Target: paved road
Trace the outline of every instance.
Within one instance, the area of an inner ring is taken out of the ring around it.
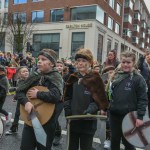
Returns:
[[[0,150],[19,150],[21,139],[21,135],[23,127],[23,123],[24,122],[20,121],[19,129],[17,134],[9,136],[4,135],[0,141]],[[53,150],[65,150],[66,148],[65,149],[66,143],[66,121],[64,117],[64,113],[62,112],[61,116],[59,118],[62,129],[62,137],[61,144],[59,146],[55,147],[53,147]],[[12,112],[12,113],[14,117],[16,102],[12,102],[12,96],[7,96],[7,97],[4,107],[7,111]],[[96,132],[93,144],[94,149],[97,150],[101,150],[100,145],[99,135],[100,131],[99,128],[100,124],[99,123],[101,122],[98,122],[98,131]],[[5,131],[9,130],[10,126],[11,125],[7,126],[5,124]],[[150,150],[150,145],[149,147],[145,150]]]

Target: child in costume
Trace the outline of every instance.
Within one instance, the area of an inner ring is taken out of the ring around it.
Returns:
[[[23,134],[22,132],[21,150],[33,150],[37,147],[37,150],[51,150],[52,143],[54,138],[56,125],[56,122],[58,118],[57,114],[59,102],[63,93],[63,89],[62,78],[61,76],[55,68],[56,63],[57,59],[57,55],[55,51],[50,49],[44,49],[39,53],[38,58],[38,65],[37,63],[38,68],[37,72],[35,72],[31,75],[29,77],[22,85],[18,87],[16,95],[18,101],[25,107],[25,110],[29,115],[33,109],[34,111],[34,107],[33,105],[28,99],[26,95],[27,92],[30,99],[34,99],[36,98],[46,103],[50,103],[55,104],[55,109],[53,114],[51,118],[42,126],[47,136],[46,143],[46,147],[39,143],[36,139],[33,127],[26,124],[24,125]],[[43,86],[48,88],[48,92],[40,91],[36,88],[31,89],[29,88],[33,87],[38,85]]]
[[[126,114],[132,111],[137,111],[137,118],[135,122],[135,126],[138,127],[143,124],[143,116],[145,115],[146,109],[148,102],[147,94],[146,83],[144,79],[134,67],[134,66],[136,62],[136,55],[133,53],[128,51],[121,54],[121,65],[119,70],[118,68],[112,76],[109,86],[109,91],[111,94],[109,100],[110,98],[110,117],[111,137],[111,150],[120,150],[120,144],[121,138],[126,150],[135,150],[134,146],[133,146],[129,143],[127,141],[123,136],[121,127],[122,125],[122,121]]]
[[[90,50],[88,49],[81,49],[75,54],[76,66],[78,71],[72,74],[71,74],[66,83],[64,93],[64,102],[65,116],[77,115],[90,114],[97,114],[98,108],[98,104],[96,104],[94,97],[98,98],[97,94],[93,93],[90,92],[91,88],[90,90],[89,86],[92,87],[94,86],[90,84],[92,80],[92,84],[96,82],[98,82],[102,88],[100,93],[101,95],[100,99],[104,100],[105,105],[104,109],[106,109],[108,105],[107,106],[107,101],[104,88],[104,85],[101,78],[100,77],[99,73],[96,73],[96,77],[98,76],[100,81],[96,81],[97,79],[98,78],[94,78],[93,73],[91,73],[91,68],[93,64],[93,56]],[[90,150],[92,149],[92,145],[93,139],[97,126],[97,120],[72,120],[70,123],[70,127],[69,150],[78,150],[79,148],[83,150]],[[80,82],[81,80],[82,84]]]
[[[54,147],[55,146],[59,145],[62,137],[61,134],[61,127],[59,122],[57,119],[56,126],[55,135],[53,143]],[[56,66],[56,70],[61,74],[62,78],[63,76],[64,63],[62,62],[63,61],[57,60]],[[60,103],[59,106],[59,110],[57,116],[58,114],[58,118],[59,117],[63,109],[63,103],[62,98],[59,103]],[[63,80],[62,82],[64,82]]]
[[[0,113],[4,114],[6,118],[6,123],[8,123],[12,120],[9,119],[11,119],[8,112],[3,109],[3,107],[6,97],[9,87],[9,83],[7,78],[6,75],[6,70],[4,66],[0,65]]]
[[[17,101],[16,110],[14,120],[11,127],[10,126],[10,130],[5,133],[6,135],[10,135],[17,132],[18,130],[18,125],[20,114],[20,105],[19,101]],[[17,71],[17,78],[19,79],[17,84],[18,84],[19,87],[23,82],[24,84],[24,82],[29,76],[29,71],[27,67],[23,66],[21,67],[19,67]],[[14,99],[16,99],[16,96],[14,96]]]

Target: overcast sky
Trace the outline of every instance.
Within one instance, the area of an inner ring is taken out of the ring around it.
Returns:
[[[149,11],[150,13],[150,0],[144,0]]]

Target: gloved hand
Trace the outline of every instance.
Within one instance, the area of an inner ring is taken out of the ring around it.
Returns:
[[[86,109],[83,113],[83,115],[91,115],[91,113],[87,110]]]

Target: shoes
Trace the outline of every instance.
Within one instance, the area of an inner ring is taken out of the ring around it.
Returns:
[[[62,136],[55,136],[53,141],[53,145],[56,146],[58,146],[60,143]]]
[[[111,140],[105,140],[104,143],[104,149],[110,149],[111,142],[109,141]]]
[[[16,125],[12,125],[10,129],[10,130],[5,133],[7,135],[11,135],[18,132],[18,124],[14,124]]]

